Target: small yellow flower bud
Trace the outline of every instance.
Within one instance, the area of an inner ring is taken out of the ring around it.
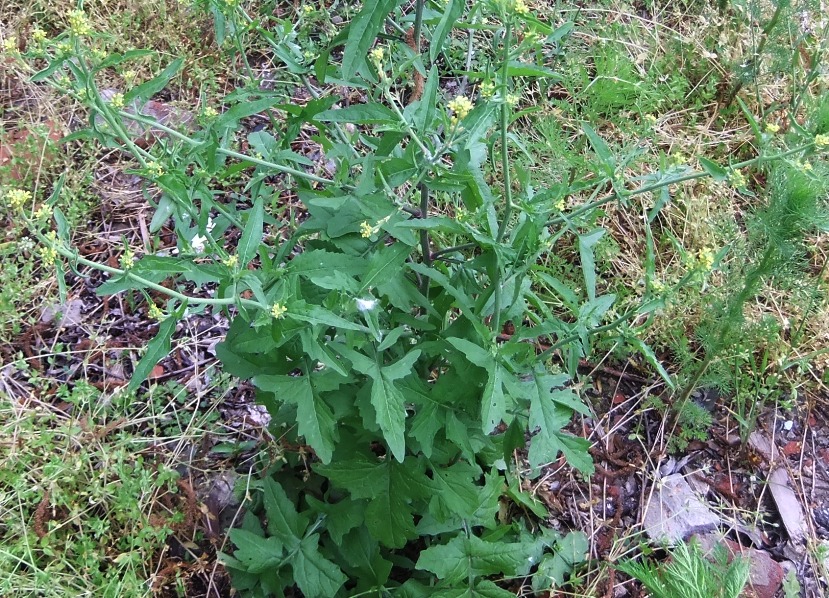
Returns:
[[[374,227],[371,226],[367,221],[363,221],[360,225],[361,235],[362,238],[369,238],[376,232]]]
[[[69,28],[72,33],[77,36],[84,36],[89,35],[92,31],[88,18],[82,10],[75,10],[70,12],[68,16],[69,24]]]
[[[32,194],[28,191],[20,189],[12,189],[5,192],[5,198],[7,203],[12,209],[17,210],[21,208],[32,199]]]
[[[38,27],[35,27],[32,31],[31,35],[34,42],[40,44],[44,42],[47,38],[46,32]]]
[[[729,178],[730,183],[736,188],[744,188],[747,184],[747,180],[741,171],[735,170],[730,173]]]
[[[766,123],[765,126],[765,131],[771,134],[775,134],[779,132],[780,131],[780,127],[778,124],[774,123]]]
[[[817,134],[814,139],[814,143],[816,147],[821,148],[829,146],[829,135],[825,134]]]
[[[271,309],[271,314],[274,319],[281,319],[287,312],[287,308],[279,303],[275,303]]]
[[[238,257],[236,254],[232,254],[222,260],[222,264],[229,268],[235,268],[238,264]]]
[[[148,309],[148,316],[152,319],[159,321],[163,321],[167,316],[155,303],[150,303]]]
[[[115,93],[112,97],[110,101],[111,106],[116,109],[119,110],[123,108],[125,104],[124,97],[124,93]]]
[[[384,59],[385,55],[385,51],[383,47],[379,46],[371,50],[369,54],[370,58],[375,65],[379,66]]]
[[[127,248],[122,254],[119,259],[119,263],[124,270],[129,270],[134,266],[135,262],[135,257],[134,253],[131,249]]]

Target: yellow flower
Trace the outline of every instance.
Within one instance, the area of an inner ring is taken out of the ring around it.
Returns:
[[[480,87],[480,92],[481,96],[485,99],[489,99],[493,97],[495,93],[495,84],[491,81],[483,81]]]
[[[370,225],[367,221],[363,221],[360,225],[361,235],[362,238],[369,238],[376,232],[375,228]]]
[[[647,122],[651,124],[651,125],[656,124],[657,120],[658,120],[656,116],[652,114],[646,114],[644,118]]]
[[[814,143],[816,147],[821,148],[829,146],[829,135],[825,134],[817,134],[814,139]]]
[[[222,264],[229,268],[235,268],[238,263],[238,257],[236,254],[232,254],[222,260]]]
[[[513,7],[512,7],[516,14],[522,15],[526,15],[529,13],[529,9],[525,4],[524,0],[513,0]]]
[[[154,303],[150,303],[148,309],[148,316],[151,318],[160,322],[166,318],[166,314]]]
[[[4,52],[13,54],[18,51],[18,41],[16,37],[12,36],[7,38],[3,41],[3,48]]]
[[[123,270],[127,270],[131,269],[135,263],[135,257],[134,253],[131,249],[127,248],[119,258],[119,262]]]
[[[714,263],[715,257],[713,250],[709,247],[705,247],[699,251],[697,256],[697,260],[701,268],[706,271],[710,271]]]
[[[11,208],[15,210],[22,208],[24,204],[28,203],[32,198],[32,194],[28,191],[20,189],[11,189],[5,193],[5,197],[6,201]]]
[[[123,93],[115,93],[112,97],[110,102],[112,107],[119,110],[123,108],[125,104],[124,97]]]
[[[449,102],[447,106],[454,112],[454,116],[459,120],[464,119],[471,111],[474,107],[474,105],[466,96],[459,96]]]
[[[559,211],[564,211],[564,210],[566,206],[564,198],[560,198],[554,205],[554,208]]]
[[[41,220],[45,220],[51,217],[53,212],[52,207],[47,204],[43,204],[40,208],[37,209],[34,215],[35,219],[40,221]]]
[[[271,314],[274,319],[281,319],[287,312],[287,308],[279,303],[275,303],[271,309]]]
[[[743,174],[740,170],[733,170],[729,176],[729,180],[732,185],[736,188],[744,188],[747,184],[747,180]]]
[[[506,103],[511,107],[515,107],[518,103],[520,99],[520,96],[516,94],[510,94],[512,93],[506,95]]]
[[[32,38],[35,43],[39,44],[43,42],[48,38],[46,32],[38,27],[35,27],[31,33]]]
[[[780,131],[780,127],[778,124],[774,123],[766,123],[765,126],[765,131],[769,133],[774,134],[778,133]]]
[[[807,162],[802,162],[798,160],[794,162],[794,166],[799,170],[803,172],[808,172],[812,171],[813,168],[811,163]]]
[[[63,41],[58,44],[57,49],[61,54],[67,54],[71,52],[72,50],[72,45],[65,41]]]
[[[379,46],[371,50],[369,54],[371,59],[375,64],[379,66],[382,62],[385,56],[385,52],[383,47]]]
[[[122,73],[122,77],[127,84],[132,84],[135,80],[137,76],[136,71],[132,70],[127,70]]]
[[[103,60],[107,55],[106,51],[104,49],[100,48],[93,48],[91,51],[92,57],[98,60]]]
[[[303,5],[302,9],[305,14],[305,15],[309,15],[313,13],[314,12],[314,8],[308,4],[304,4],[306,5]]]
[[[49,242],[41,246],[39,251],[43,262],[47,265],[53,264],[58,259],[58,252],[53,246],[57,241],[57,237],[55,231],[50,231],[45,235]]]
[[[207,106],[206,108],[205,106],[203,113],[206,118],[210,119],[215,118],[218,114],[217,110],[211,106]]]
[[[80,10],[74,10],[68,14],[69,28],[72,33],[77,36],[84,36],[89,35],[92,31],[92,29],[88,19],[84,12]]]
[[[152,161],[147,164],[147,170],[150,175],[155,177],[159,177],[163,175],[165,171],[164,171],[163,167],[156,162]]]
[[[670,160],[671,164],[677,166],[684,165],[687,161],[686,157],[681,153],[677,152],[677,153],[672,155]]]

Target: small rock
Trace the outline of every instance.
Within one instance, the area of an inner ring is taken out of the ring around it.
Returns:
[[[682,474],[672,474],[658,481],[645,511],[643,519],[643,527],[648,536],[657,543],[666,543],[675,544],[684,540],[694,534],[703,534],[715,530],[720,523],[720,519],[694,492]]]
[[[718,534],[707,534],[698,538],[703,549],[706,553],[710,553],[717,544],[724,544],[732,556],[739,555],[749,561],[750,565],[748,588],[753,592],[746,595],[756,598],[774,598],[782,584],[785,574],[782,566],[774,560],[766,552],[750,548],[745,548],[733,541],[721,538]]]
[[[807,528],[806,521],[800,501],[791,487],[789,475],[785,468],[779,466],[768,476],[768,487],[777,506],[779,514],[791,541],[795,543],[800,543],[804,541],[807,535]]]
[[[71,300],[64,304],[60,304],[50,305],[44,308],[41,315],[41,321],[45,323],[50,323],[55,321],[59,316],[58,327],[76,326],[82,323],[82,315],[83,301],[77,300]]]

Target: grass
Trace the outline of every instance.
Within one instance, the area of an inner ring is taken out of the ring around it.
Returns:
[[[205,425],[194,413],[193,427],[154,428],[170,415],[154,396],[144,408],[81,384],[56,385],[35,375],[28,387],[0,389],[0,427],[7,442],[0,465],[4,481],[0,507],[0,587],[2,595],[143,595],[159,570],[167,543],[181,521],[177,467],[182,456],[170,448]],[[554,66],[562,81],[527,85],[523,102],[539,110],[521,119],[519,164],[545,180],[566,182],[571,172],[589,172],[597,162],[585,141],[580,152],[569,152],[584,120],[592,123],[632,177],[670,165],[699,167],[701,157],[726,164],[752,154],[759,141],[736,103],[725,104],[745,62],[764,36],[752,19],[768,24],[772,12],[766,3],[735,3],[725,16],[702,4],[645,2],[643,12],[611,1],[554,13],[544,2],[532,3],[561,19],[574,18],[577,27]],[[690,379],[704,352],[712,305],[728,300],[732,281],[746,276],[758,254],[749,217],[771,197],[766,173],[754,172],[744,189],[707,179],[677,186],[657,218],[649,222],[646,215],[661,198],[648,195],[605,208],[594,220],[610,231],[595,248],[600,287],[619,296],[615,311],[620,314],[654,289],[666,299],[660,314],[635,331],[680,382]],[[779,395],[795,396],[801,388],[825,393],[829,346],[829,308],[825,292],[826,233],[812,231],[804,240],[796,278],[779,275],[765,279],[746,304],[740,342],[715,355],[701,385],[720,388],[724,406],[744,436]],[[109,72],[105,83],[119,89],[146,81],[174,56],[184,56],[186,66],[163,93],[191,111],[220,104],[223,95],[265,74],[281,90],[289,76],[265,60],[250,59],[262,48],[217,44],[214,19],[223,12],[219,3],[142,2],[92,4],[87,8],[96,29],[105,32],[98,49],[153,48],[159,53],[128,69]],[[94,235],[83,228],[100,207],[93,178],[107,154],[90,144],[74,143],[69,153],[56,147],[49,122],[71,123],[76,108],[25,82],[26,72],[18,71],[6,79],[5,97],[21,94],[11,109],[3,109],[3,147],[20,131],[32,132],[14,145],[16,159],[0,168],[0,184],[34,188],[39,199],[59,172],[69,172],[62,203],[79,238]],[[782,127],[768,143],[775,144],[798,119],[812,134],[829,132],[829,82],[818,77],[806,85],[809,68],[791,50],[817,51],[826,44],[819,31],[807,37],[793,17],[770,32],[762,67],[740,86],[740,96],[762,123]],[[58,283],[41,266],[25,231],[0,212],[7,224],[0,246],[0,338],[9,343],[38,320],[44,306],[55,301]],[[332,16],[348,20],[352,13],[320,10],[302,14],[265,3],[244,3],[249,15],[268,16],[307,60],[318,54],[337,29]],[[62,27],[74,2],[8,4],[3,5],[4,34],[26,39],[35,23],[49,33]],[[668,396],[654,397],[648,405],[674,424],[664,443],[678,449],[706,431],[711,421],[696,408],[675,408]],[[562,303],[548,277],[578,283],[577,247],[559,245],[537,281],[540,297],[555,311]],[[624,363],[630,349],[617,337],[606,337],[597,344],[597,351]],[[466,44],[458,31],[444,58],[457,73],[464,68]],[[711,271],[680,286],[683,277],[709,253],[717,254],[728,248]],[[168,447],[161,457],[138,458],[152,437]],[[814,159],[809,176],[826,181],[827,163]],[[795,114],[786,114],[782,107],[793,92],[798,98]],[[802,2],[795,7],[819,20],[814,5]],[[487,55],[475,54],[472,70],[486,67]],[[15,367],[17,356],[4,351],[4,367]],[[575,208],[586,198],[573,195],[567,205]],[[70,412],[54,407],[66,403]]]

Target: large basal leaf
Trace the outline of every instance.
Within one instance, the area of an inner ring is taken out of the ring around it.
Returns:
[[[335,596],[347,579],[338,566],[324,557],[319,553],[319,534],[313,534],[301,540],[300,545],[291,562],[296,584],[306,597],[316,596],[320,597]]]
[[[528,569],[532,562],[537,547],[532,543],[487,542],[475,536],[467,536],[460,534],[445,544],[430,547],[421,552],[416,567],[420,569],[429,571],[448,584],[458,584],[464,581],[482,576],[498,574],[513,576]]]
[[[388,458],[382,461],[361,455],[346,460],[335,461],[327,465],[318,465],[313,469],[327,478],[336,486],[348,491],[353,499],[371,499],[365,514],[366,525],[373,537],[388,547],[397,548],[403,547],[408,540],[417,536],[413,519],[413,501],[428,496],[431,491],[431,482],[424,474],[421,466],[415,458],[407,457],[402,464]]]
[[[297,422],[299,434],[303,436],[324,464],[330,462],[337,438],[335,418],[330,408],[322,399],[314,387],[315,379],[320,374],[307,374],[302,376],[285,376],[263,375],[254,377],[254,384],[262,390],[273,393],[279,401],[295,404],[297,408]]]

